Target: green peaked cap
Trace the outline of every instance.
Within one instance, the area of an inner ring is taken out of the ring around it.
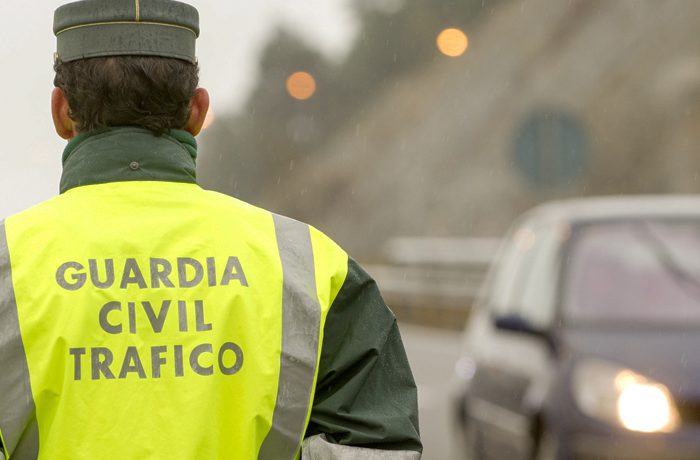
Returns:
[[[190,5],[172,0],[83,0],[61,6],[54,13],[54,33],[57,38],[57,50],[55,58],[57,62],[67,62],[94,57],[129,55],[158,56],[176,58],[196,63],[196,40],[199,35],[199,15],[197,9]]]

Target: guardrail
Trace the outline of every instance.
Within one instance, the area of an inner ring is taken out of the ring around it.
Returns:
[[[387,303],[401,321],[415,324],[452,329],[462,329],[468,317],[472,302],[477,296],[485,278],[487,270],[497,251],[499,240],[491,239],[447,239],[425,238],[398,238],[388,242],[385,251],[390,263],[378,265],[365,265],[366,269],[375,279],[379,285]]]

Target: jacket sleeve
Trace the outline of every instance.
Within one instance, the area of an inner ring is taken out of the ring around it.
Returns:
[[[325,325],[317,387],[304,447],[303,459],[343,460],[359,458],[374,459],[419,460],[422,447],[419,434],[416,385],[408,362],[395,317],[385,304],[374,280],[353,260],[349,258],[346,279],[331,307]]]

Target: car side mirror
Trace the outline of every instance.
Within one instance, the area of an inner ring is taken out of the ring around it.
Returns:
[[[515,314],[508,314],[510,315],[498,316],[493,317],[493,325],[499,330],[519,333],[541,339],[545,342],[553,352],[556,351],[556,344],[553,334],[549,331],[537,328],[524,318],[522,316]]]

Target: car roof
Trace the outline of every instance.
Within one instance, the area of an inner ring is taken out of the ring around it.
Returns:
[[[700,195],[630,195],[628,196],[610,196],[590,198],[580,198],[549,202],[538,206],[526,213],[520,221],[522,223],[526,222],[543,224],[554,223],[582,223],[601,220],[651,218],[684,218],[692,217],[700,218]]]

